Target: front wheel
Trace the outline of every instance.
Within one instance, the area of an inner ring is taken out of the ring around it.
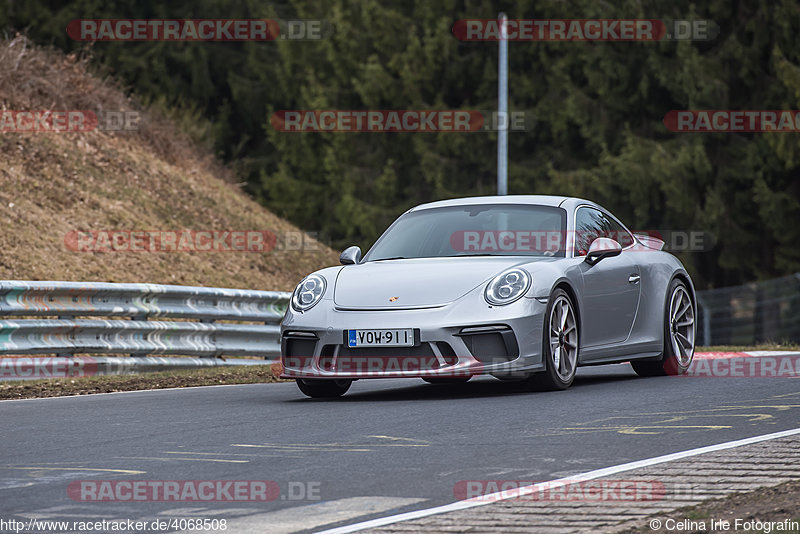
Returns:
[[[688,369],[693,359],[695,343],[695,322],[694,307],[686,285],[681,281],[675,278],[670,285],[669,296],[665,309],[664,336],[664,351],[660,361],[630,361],[635,372],[641,376],[659,376],[684,374]]]
[[[335,398],[344,395],[349,389],[353,380],[345,379],[296,379],[299,390],[307,396],[313,398]]]
[[[574,306],[568,294],[561,289],[556,289],[551,296],[545,315],[542,352],[545,370],[531,376],[528,380],[533,389],[558,390],[563,390],[569,387],[574,380],[577,366],[579,347],[579,329]]]

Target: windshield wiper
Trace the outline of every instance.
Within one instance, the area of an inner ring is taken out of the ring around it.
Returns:
[[[380,261],[384,261],[402,259],[410,259],[405,257],[399,256],[397,256],[395,257],[381,258],[373,260],[370,260],[370,262],[375,261],[375,262]]]

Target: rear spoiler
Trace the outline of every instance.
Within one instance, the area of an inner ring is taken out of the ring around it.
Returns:
[[[634,234],[636,238],[640,243],[648,248],[656,250],[662,250],[666,242],[658,238],[647,234],[636,233]]]

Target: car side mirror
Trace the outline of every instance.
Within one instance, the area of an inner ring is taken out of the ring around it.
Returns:
[[[345,265],[354,264],[358,264],[361,259],[361,251],[360,247],[356,246],[351,246],[344,250],[341,254],[339,259],[341,264]]]
[[[621,245],[615,240],[608,238],[604,238],[600,237],[595,239],[591,244],[585,260],[590,265],[594,265],[604,258],[617,256],[621,253],[622,249]]]

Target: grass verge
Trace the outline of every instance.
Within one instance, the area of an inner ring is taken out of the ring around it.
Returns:
[[[0,400],[82,395],[114,392],[215,385],[264,383],[281,381],[273,373],[270,365],[225,367],[163,371],[129,375],[95,376],[0,382]]]

